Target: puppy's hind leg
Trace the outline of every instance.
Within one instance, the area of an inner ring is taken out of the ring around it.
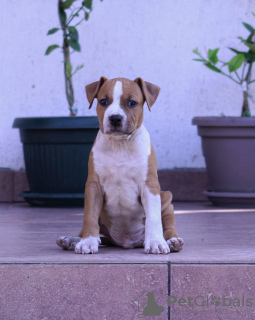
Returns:
[[[56,241],[56,244],[64,250],[74,250],[76,245],[81,239],[80,237],[75,237],[61,236],[63,237],[59,237]]]
[[[100,233],[101,244],[103,245],[110,246],[117,246],[117,245],[113,240],[108,230],[108,229],[101,218],[101,216],[99,219]]]
[[[175,223],[174,210],[173,206],[171,202],[172,200],[172,196],[171,192],[167,191],[161,191],[160,196],[161,194],[161,211],[163,230],[163,234],[166,241],[169,246],[170,250],[170,252],[177,252],[182,250],[184,245],[184,243],[183,239],[179,237],[177,232],[175,228]]]

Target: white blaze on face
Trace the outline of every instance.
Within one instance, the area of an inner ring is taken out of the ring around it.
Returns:
[[[104,131],[107,132],[109,131],[110,127],[109,117],[113,115],[119,115],[123,117],[122,124],[123,122],[123,128],[125,127],[127,115],[126,114],[123,110],[120,105],[120,99],[123,92],[122,87],[122,82],[120,81],[116,81],[113,91],[113,101],[111,105],[107,108],[104,114],[104,118],[103,123]]]

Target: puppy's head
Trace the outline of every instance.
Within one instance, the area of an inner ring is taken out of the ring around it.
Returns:
[[[86,86],[86,92],[88,100],[90,104],[89,108],[91,108],[95,97],[98,101],[97,108],[97,113],[100,124],[100,130],[105,134],[109,134],[118,136],[123,135],[129,135],[143,123],[143,107],[145,100],[149,109],[149,111],[156,100],[160,90],[159,87],[150,83],[146,82],[140,78],[135,79],[134,81],[123,78],[118,78],[110,80],[102,76],[99,81],[90,84]]]

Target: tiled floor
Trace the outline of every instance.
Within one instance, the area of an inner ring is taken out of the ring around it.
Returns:
[[[97,319],[134,319],[142,317],[150,319],[232,319],[255,319],[255,209],[224,209],[212,207],[210,203],[176,203],[175,208],[178,234],[185,240],[185,246],[182,252],[165,255],[145,255],[142,249],[126,249],[110,247],[101,247],[98,254],[90,255],[78,255],[71,251],[63,251],[54,243],[57,237],[63,235],[77,235],[82,225],[83,209],[33,208],[25,204],[0,204],[0,319],[6,320],[47,319]],[[152,316],[157,308],[147,312],[145,307],[151,297],[149,291],[154,295],[155,302],[162,307],[157,315]]]

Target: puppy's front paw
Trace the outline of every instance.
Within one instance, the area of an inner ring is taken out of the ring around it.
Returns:
[[[167,244],[168,244],[171,251],[172,252],[178,252],[182,250],[184,245],[184,240],[181,238],[176,238],[174,237],[172,238],[168,240],[167,239]]]
[[[162,238],[156,239],[146,239],[145,242],[144,246],[145,248],[145,253],[150,254],[148,253],[158,254],[162,253],[165,254],[170,253],[170,251],[169,247],[167,243],[164,239],[163,236]]]
[[[98,251],[98,247],[101,242],[100,238],[91,236],[90,236],[87,238],[83,239],[79,242],[76,245],[75,249],[75,253],[85,254],[92,253],[97,253]]]
[[[75,237],[61,236],[63,237],[60,237],[56,240],[56,244],[64,250],[74,250],[75,246],[81,239],[80,237]]]

